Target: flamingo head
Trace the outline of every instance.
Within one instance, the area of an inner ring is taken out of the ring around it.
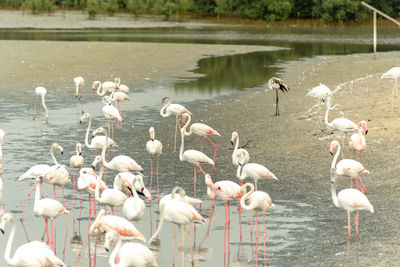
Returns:
[[[365,135],[367,135],[368,131],[367,125],[366,121],[363,120],[359,122],[359,124],[364,130],[365,131]]]
[[[78,153],[79,156],[81,156],[82,152],[82,145],[79,143],[76,144],[76,149]]]
[[[96,166],[98,163],[103,161],[102,157],[99,155],[97,156],[96,156],[92,164],[93,171],[94,169],[95,171]]]
[[[190,114],[186,112],[182,114],[182,123],[185,124],[186,124],[186,121],[189,117],[190,119]]]
[[[153,141],[154,141],[155,137],[155,132],[154,127],[150,127],[149,130],[150,140]]]
[[[168,96],[164,97],[163,97],[161,101],[162,104],[165,105],[166,105],[166,103],[170,102],[170,97]]]
[[[235,130],[234,132],[232,132],[231,142],[232,146],[234,144],[234,140],[237,138],[238,134]]]
[[[333,154],[334,149],[339,145],[339,144],[337,140],[333,140],[331,143],[329,151],[332,156]]]
[[[82,124],[85,119],[90,117],[90,114],[89,113],[85,113],[81,115],[83,116],[80,117],[80,124]]]
[[[107,252],[109,252],[110,247],[113,241],[114,241],[118,238],[118,234],[114,231],[108,231],[105,236],[105,238],[104,247]]]
[[[7,222],[11,220],[14,220],[14,218],[12,214],[10,213],[5,213],[2,217],[0,223],[0,230],[4,235],[5,233],[4,229]]]
[[[208,187],[212,187],[213,185],[213,183],[211,177],[207,172],[205,175],[205,183]]]

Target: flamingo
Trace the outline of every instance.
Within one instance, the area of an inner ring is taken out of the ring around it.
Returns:
[[[361,177],[360,179],[361,185],[359,185],[358,178],[355,180],[358,176],[364,173],[369,174],[370,172],[359,162],[355,160],[351,159],[343,159],[336,163],[341,149],[339,142],[336,140],[332,140],[329,151],[333,155],[334,148],[337,148],[336,153],[332,161],[331,166],[331,172],[337,176],[345,176],[351,178],[351,187],[354,180],[357,187],[360,191],[365,192],[366,190],[362,183]]]
[[[129,220],[138,221],[143,217],[145,209],[145,204],[143,200],[139,198],[138,194],[135,189],[131,189],[132,196],[130,197],[124,202],[123,207],[123,213],[125,217]],[[140,177],[135,175],[134,182],[136,182],[137,177]]]
[[[310,96],[318,100],[319,100],[320,103],[325,102],[325,101],[327,97],[332,95],[332,93],[331,89],[324,84],[320,83],[318,86],[314,87],[307,92],[306,96]]]
[[[111,101],[115,102],[116,100],[118,105],[118,110],[122,116],[122,111],[120,107],[120,102],[130,101],[128,100],[130,100],[129,96],[125,93],[120,91],[113,90],[113,91],[110,96]]]
[[[80,118],[80,123],[82,124],[87,117],[89,121],[88,126],[85,137],[85,146],[90,149],[97,149],[101,150],[106,142],[108,147],[118,147],[118,145],[113,139],[109,138],[107,140],[107,136],[93,136],[90,144],[89,145],[88,139],[89,133],[91,126],[92,121],[91,117],[89,113],[84,113]]]
[[[237,132],[235,130],[233,133],[232,131],[231,144],[233,145],[236,138],[236,144],[235,142],[234,150],[232,154],[232,162],[234,166],[243,165],[247,164],[249,162],[250,158],[249,152],[245,149],[243,148],[239,148],[239,136]],[[241,179],[241,186],[243,185],[243,181]]]
[[[153,159],[152,161],[153,156],[157,156],[156,174],[157,180],[157,190],[158,194],[157,195],[159,200],[159,182],[158,175],[159,157],[162,153],[162,143],[158,140],[155,139],[155,132],[154,127],[150,127],[149,130],[150,139],[146,144],[146,150],[149,155],[150,155],[151,169],[150,178],[151,176],[150,185],[150,193],[151,191],[153,172]]]
[[[241,192],[245,192],[248,186],[250,187],[250,191],[241,196],[240,203],[241,207],[246,210],[251,210],[256,212],[256,250],[257,252],[258,236],[258,228],[257,211],[263,211],[263,234],[264,256],[264,262],[267,262],[265,257],[266,253],[265,243],[266,237],[265,229],[266,231],[265,218],[265,211],[270,209],[274,209],[274,205],[270,197],[266,192],[260,191],[254,191],[254,186],[250,183],[245,183],[241,188]],[[246,204],[246,200],[247,200],[249,204]]]
[[[146,242],[146,239],[143,234],[139,232],[135,226],[128,220],[124,218],[119,216],[109,215],[105,215],[105,211],[106,210],[102,209],[97,216],[90,228],[90,235],[97,236],[105,232],[114,231],[118,233],[123,240],[128,240],[137,239]]]
[[[201,150],[200,148],[201,153],[203,151],[202,144],[202,137],[204,137],[213,145],[215,150],[214,153],[213,162],[215,163],[216,154],[217,150],[217,145],[211,141],[208,135],[215,135],[220,136],[220,134],[215,130],[209,126],[205,124],[201,123],[194,123],[190,126],[189,131],[184,132],[185,136],[190,136],[194,134],[200,136],[200,142]],[[187,113],[183,113],[182,118],[183,122],[187,117],[187,121],[186,124],[190,125],[191,120],[191,116]],[[213,171],[215,171],[215,165],[213,165]]]
[[[78,178],[77,187],[79,191],[86,191],[89,195],[89,216],[90,218],[91,210],[91,196],[93,196],[93,202],[95,210],[95,214],[96,214],[95,193],[96,188],[97,184],[97,180],[95,172],[94,172],[93,168],[82,168],[79,173],[81,174]],[[100,180],[99,189],[99,193],[102,192],[108,188],[106,184],[105,184],[103,180]],[[81,202],[82,204],[82,199]]]
[[[11,249],[15,235],[16,229],[16,225],[15,220],[13,215],[9,213],[5,213],[1,219],[0,226],[0,230],[4,235],[6,223],[10,221],[12,222],[12,226],[11,230],[5,251],[4,258],[7,264],[13,266],[43,266],[41,267],[50,266],[66,266],[61,259],[59,259],[49,247],[45,243],[38,241],[32,241],[24,244],[18,247],[14,254],[11,258]]]
[[[217,198],[224,201],[225,209],[225,213],[224,236],[224,255],[226,252],[226,232],[228,228],[228,253],[230,253],[230,210],[229,201],[237,199],[241,199],[242,195],[240,191],[240,186],[236,183],[232,181],[228,180],[224,180],[213,183],[210,175],[205,173],[205,183],[207,187],[207,194],[209,198],[213,200]]]
[[[82,91],[84,84],[84,79],[82,77],[78,76],[79,77],[75,77],[73,80],[75,84],[76,90],[75,94],[76,98],[79,98],[79,101],[82,97]]]
[[[276,94],[276,111],[275,116],[279,116],[280,115],[279,110],[279,104],[278,106],[279,101],[278,90],[280,90],[284,93],[289,91],[289,87],[280,79],[275,77],[271,77],[268,82],[268,86],[271,90],[275,90]]]
[[[328,96],[326,101],[327,109],[325,115],[325,125],[329,128],[344,133],[343,144],[343,148],[344,146],[344,139],[348,140],[347,139],[347,133],[349,132],[353,132],[357,130],[357,124],[356,124],[352,121],[346,118],[337,118],[333,120],[329,123],[328,118],[329,111],[334,108],[332,107],[331,106],[331,97]]]
[[[2,175],[2,169],[3,171],[2,164],[3,157],[2,154],[2,149],[3,141],[5,134],[5,133],[1,128],[0,131],[0,178]]]
[[[174,154],[176,151],[176,143],[177,133],[178,125],[180,129],[181,127],[179,123],[178,117],[184,113],[187,113],[191,115],[192,113],[186,109],[183,105],[177,104],[172,104],[170,98],[168,97],[163,97],[161,103],[162,101],[163,106],[160,111],[160,115],[163,117],[168,117],[175,114],[176,118],[175,138],[174,141]]]
[[[347,252],[347,266],[349,266],[350,242],[351,231],[350,218],[350,212],[356,212],[356,217],[354,225],[356,226],[356,232],[357,252],[358,250],[358,240],[359,234],[358,227],[359,223],[358,218],[359,211],[364,210],[371,211],[369,212],[374,213],[373,207],[366,196],[360,191],[356,189],[349,188],[342,190],[336,195],[337,181],[337,176],[331,174],[331,194],[334,205],[338,208],[343,208],[347,212],[348,218],[348,225],[344,227],[348,229]],[[358,254],[357,256],[357,267],[358,265]]]
[[[102,96],[103,96],[107,93],[112,93],[112,92],[116,87],[116,86],[115,82],[109,81],[104,82],[102,83],[99,81],[94,81],[92,87],[93,90],[96,90],[97,95]]]
[[[53,185],[54,196],[54,200],[56,197],[55,186],[62,186],[63,202],[64,206],[65,206],[64,193],[64,185],[70,184],[71,182],[68,171],[67,170],[64,165],[59,165],[54,155],[54,151],[52,150],[56,149],[60,150],[61,154],[63,154],[63,147],[61,146],[57,143],[53,143],[50,149],[50,154],[52,158],[55,165],[51,166],[50,169],[54,169],[55,171],[55,175],[48,178],[44,178],[45,182],[46,182]]]
[[[180,151],[179,155],[180,161],[186,161],[194,165],[194,197],[196,197],[196,185],[197,181],[196,174],[196,166],[199,167],[200,171],[204,174],[205,174],[200,164],[204,163],[208,163],[209,164],[214,165],[214,161],[207,156],[202,152],[195,150],[192,149],[184,151],[184,138],[185,134],[184,134],[188,125],[189,124],[186,124],[182,127],[181,132],[181,144]]]
[[[36,112],[37,100],[37,96],[39,96],[41,97],[42,105],[45,110],[46,114],[46,123],[48,123],[48,110],[45,104],[45,96],[47,91],[46,90],[44,87],[36,87],[35,90],[36,95],[35,102],[35,108],[33,120],[35,120]]]
[[[119,155],[113,158],[111,161],[107,162],[105,158],[105,154],[106,148],[107,148],[106,143],[104,143],[101,155],[104,167],[110,169],[120,172],[128,172],[130,171],[143,172],[143,171],[142,167],[138,164],[131,157],[124,155]],[[108,134],[104,128],[100,127],[94,131],[94,136],[98,133],[102,133],[106,134],[107,138],[109,138]]]
[[[173,188],[171,194],[170,199],[160,200],[160,222],[158,227],[156,231],[150,239],[149,238],[148,245],[152,242],[160,232],[165,219],[166,220],[178,225],[180,229],[182,242],[182,247],[184,250],[184,230],[183,226],[192,223],[200,224],[204,224],[205,220],[193,206],[187,203],[183,200],[186,193],[184,189],[179,186]],[[179,197],[174,195],[179,191]]]
[[[257,190],[257,186],[258,180],[272,179],[277,180],[279,179],[270,171],[264,166],[260,164],[256,163],[248,163],[243,166],[240,163],[237,169],[237,176],[240,180],[244,180],[246,178],[250,178],[254,179],[255,187],[256,191]]]
[[[104,115],[107,120],[107,124],[109,133],[110,136],[110,125],[109,120],[112,119],[116,119],[119,121],[117,122],[122,122],[122,118],[118,109],[113,106],[112,103],[110,96],[104,96],[102,99],[102,103],[105,104],[102,109]],[[112,133],[111,135],[113,139],[113,126],[112,128]]]
[[[75,183],[76,185],[75,173],[75,169],[80,169],[83,167],[84,163],[84,159],[81,154],[82,154],[82,145],[79,143],[77,143],[76,146],[76,155],[71,156],[70,161],[70,166],[72,167],[73,171],[73,180],[74,178],[73,187],[73,192],[74,190],[73,197],[73,205],[74,207]]]
[[[158,266],[154,256],[150,249],[144,245],[139,243],[127,242],[122,245],[122,241],[120,237],[117,233],[113,231],[106,232],[104,246],[107,252],[109,251],[113,241],[117,241],[115,247],[114,247],[109,259],[109,264],[111,267],[134,266],[140,267],[153,266]],[[116,263],[117,254],[118,256],[119,262],[117,265]]]
[[[100,172],[98,176],[97,177],[97,182],[95,192],[95,198],[98,202],[109,206],[113,210],[114,207],[118,207],[122,206],[125,201],[126,201],[127,197],[124,193],[117,189],[105,189],[99,197],[100,181],[102,179],[104,168],[103,164],[103,160],[101,156],[96,156],[96,157],[92,164],[93,170],[97,166],[95,165],[100,164]]]
[[[120,78],[116,78],[115,77],[114,82],[116,85],[116,90],[124,93],[127,94],[129,93],[129,87],[123,84],[120,84]]]
[[[353,160],[355,157],[355,151],[359,151],[360,155],[359,160],[361,163],[361,158],[362,150],[363,152],[366,148],[366,142],[365,137],[362,132],[361,127],[365,130],[365,136],[368,132],[368,130],[367,125],[365,121],[360,121],[357,126],[357,133],[353,134],[350,138],[349,145],[351,151],[353,151]]]
[[[382,74],[381,79],[385,78],[394,79],[394,85],[392,91],[392,112],[393,110],[393,105],[394,97],[399,97],[397,91],[397,81],[400,76],[400,67],[393,67],[388,71]]]
[[[147,199],[151,199],[151,194],[149,190],[145,187],[143,180],[143,173],[133,174],[129,172],[119,172],[114,179],[114,188],[119,190],[126,194],[127,195],[131,196],[133,195],[131,191],[134,187],[135,189],[137,194],[141,195],[147,198]],[[116,182],[116,181],[120,181],[121,182]]]
[[[40,199],[40,184],[42,180],[42,178],[36,178],[35,181],[36,190],[35,195],[35,199],[33,211],[34,211],[34,215],[38,217],[44,217],[46,225],[46,229],[48,229],[48,219],[51,219],[52,233],[52,237],[51,241],[52,247],[53,245],[53,220],[58,216],[62,214],[70,214],[68,210],[58,201],[57,200],[48,198]],[[49,240],[48,233],[47,231],[47,240]]]

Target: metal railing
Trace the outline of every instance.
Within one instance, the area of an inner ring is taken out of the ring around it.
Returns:
[[[398,25],[400,28],[400,22],[399,22],[393,18],[375,8],[366,3],[362,1],[361,4],[373,11],[373,43],[374,55],[374,59],[376,59],[376,55],[377,39],[377,31],[376,22],[377,14],[378,14],[391,21]]]

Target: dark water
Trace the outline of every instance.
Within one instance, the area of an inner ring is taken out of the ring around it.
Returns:
[[[194,79],[179,79],[159,84],[148,85],[135,92],[135,100],[129,103],[122,129],[117,130],[115,138],[120,145],[118,149],[113,149],[109,158],[121,154],[132,156],[146,169],[147,185],[149,177],[149,159],[144,149],[148,136],[148,126],[156,126],[156,137],[164,143],[164,156],[160,160],[161,178],[160,190],[162,194],[169,193],[173,185],[182,185],[189,195],[193,195],[193,168],[187,164],[182,164],[171,151],[173,118],[164,119],[159,116],[160,99],[166,95],[192,109],[200,109],[202,101],[220,101],[229,96],[263,88],[268,78],[281,72],[280,63],[317,55],[337,55],[371,52],[372,29],[366,28],[288,28],[259,29],[221,28],[196,29],[176,28],[172,29],[68,30],[30,30],[24,29],[0,30],[0,39],[27,40],[42,40],[148,42],[163,42],[270,45],[283,47],[287,49],[271,52],[258,52],[241,55],[214,57],[200,60],[195,72],[205,76]],[[59,162],[69,167],[69,157],[73,155],[76,141],[82,143],[87,124],[79,125],[80,108],[68,90],[58,95],[49,93],[48,107],[51,111],[49,125],[32,118],[34,94],[27,94],[22,90],[2,90],[0,94],[0,105],[2,109],[2,118],[0,126],[6,133],[3,149],[4,186],[3,197],[5,209],[15,215],[17,220],[17,232],[12,251],[28,240],[40,240],[44,230],[44,219],[35,217],[32,212],[33,197],[30,202],[24,223],[27,233],[27,237],[19,220],[26,195],[31,185],[31,181],[18,182],[17,178],[31,166],[41,163],[52,164],[48,149],[56,141],[64,147],[64,156],[56,155]],[[231,206],[231,252],[228,259],[223,257],[224,203],[216,201],[216,210],[212,213],[202,182],[197,192],[198,197],[204,201],[200,211],[211,221],[211,235],[206,237],[208,224],[196,228],[196,233],[191,225],[193,249],[187,246],[184,253],[178,253],[176,244],[173,251],[172,238],[173,226],[167,222],[160,236],[160,245],[152,247],[160,266],[180,265],[181,256],[186,265],[199,266],[254,266],[257,259],[260,265],[264,264],[264,255],[261,238],[256,252],[254,229],[251,219],[251,212],[242,213],[240,230],[239,217],[235,204]],[[64,216],[57,218],[57,255],[64,259],[68,266],[106,266],[109,254],[103,248],[103,239],[88,238],[88,197],[83,193],[84,203],[81,209],[77,203],[66,224]],[[290,257],[291,248],[296,246],[296,240],[304,232],[313,232],[312,219],[292,212],[296,210],[311,208],[308,204],[276,199],[276,209],[267,214],[267,248],[266,253],[267,265],[281,267],[285,257]],[[156,200],[147,204],[145,216],[136,226],[148,239],[156,228],[158,217]],[[396,50],[400,48],[398,28],[380,30],[379,51]],[[93,115],[93,129],[105,124],[97,97],[88,94],[84,96],[84,109]],[[232,177],[236,170],[229,164],[217,166],[215,177]],[[72,185],[65,188],[67,208],[72,212]],[[90,165],[97,153],[83,148],[86,166]],[[188,140],[186,146],[198,148],[198,140]],[[0,237],[0,252],[4,251],[6,237]],[[229,162],[230,154],[218,156],[222,162]],[[52,196],[52,188],[44,186],[47,198]],[[215,141],[223,147],[228,136]],[[80,234],[82,242],[76,242],[76,236]],[[57,196],[60,201],[61,190],[57,188]],[[109,177],[114,177],[116,173],[110,170]],[[226,147],[220,153],[229,153]],[[258,221],[262,225],[262,218],[259,214]],[[1,258],[0,265],[6,265]],[[19,88],[17,80],[14,87]],[[7,226],[6,235],[10,232]],[[240,239],[241,230],[244,236]],[[134,86],[127,81],[128,86]]]

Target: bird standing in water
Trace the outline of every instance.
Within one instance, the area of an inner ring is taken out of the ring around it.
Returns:
[[[279,101],[278,90],[280,90],[283,92],[287,92],[289,91],[289,87],[280,79],[275,77],[271,77],[268,82],[268,86],[271,90],[275,90],[276,94],[276,111],[275,116],[279,116],[280,115],[279,110],[279,104],[278,106]]]

